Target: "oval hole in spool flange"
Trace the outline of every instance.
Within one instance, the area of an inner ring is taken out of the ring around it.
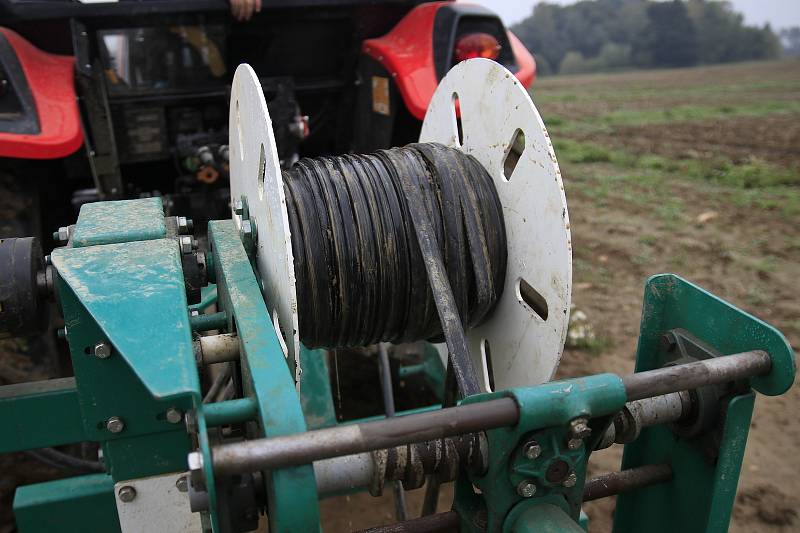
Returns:
[[[503,162],[503,173],[507,181],[510,181],[512,175],[518,163],[521,156],[525,149],[525,134],[521,129],[517,128],[514,133],[507,147]]]
[[[263,143],[260,146],[260,151],[258,167],[258,173],[257,178],[259,199],[262,200],[264,199],[265,173],[265,168],[266,164],[265,157],[265,149]]]
[[[463,132],[462,123],[460,115],[460,102],[458,94],[454,92],[452,95],[452,104],[455,136],[459,146],[463,146]]]
[[[517,289],[520,300],[534,312],[538,316],[543,320],[546,321],[548,316],[548,306],[546,301],[542,295],[524,279],[520,278],[517,283]]]
[[[481,349],[481,357],[484,379],[484,385],[488,393],[489,392],[493,392],[495,388],[491,354],[491,348],[488,339],[483,338],[480,345]]]

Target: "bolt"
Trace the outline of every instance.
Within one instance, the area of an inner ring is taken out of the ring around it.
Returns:
[[[567,442],[567,448],[571,450],[575,450],[581,447],[583,443],[583,439],[569,439]]]
[[[67,226],[63,227],[60,227],[57,232],[52,233],[55,241],[62,243],[68,243],[70,236],[70,228]]]
[[[526,443],[523,448],[523,452],[526,458],[532,460],[538,458],[541,454],[542,450],[540,445],[535,441],[533,440]]]
[[[124,429],[125,425],[122,419],[116,416],[113,416],[107,420],[105,425],[107,430],[112,433],[121,433]]]
[[[183,413],[179,409],[173,408],[169,408],[166,412],[166,417],[167,421],[173,424],[176,424],[181,422],[183,418]]]
[[[570,432],[573,438],[580,439],[585,439],[591,435],[591,429],[588,425],[588,420],[584,417],[574,418],[570,423]]]
[[[177,222],[178,233],[182,235],[188,233],[188,225],[187,218],[185,217],[178,216],[177,218],[176,216]]]
[[[571,472],[567,478],[562,483],[564,487],[571,488],[575,486],[577,482],[577,477],[575,473],[576,472]]]
[[[202,454],[198,451],[189,454],[187,460],[190,472],[191,485],[198,490],[205,490],[205,477],[203,469],[204,467]]]
[[[176,481],[176,487],[180,492],[184,492],[184,493],[188,491],[188,481],[186,477],[187,476],[180,476]]]
[[[193,248],[192,243],[193,239],[189,236],[181,236],[179,240],[180,244],[180,249],[182,254],[186,254],[191,253]]]
[[[243,213],[243,203],[241,199],[239,199],[234,201],[233,205],[233,209],[235,214],[240,215]]]
[[[517,492],[521,497],[526,498],[530,498],[536,494],[537,488],[534,482],[530,480],[523,480],[518,484],[517,488]]]
[[[51,255],[47,254],[49,255],[45,255],[44,258],[45,265],[50,265],[52,264],[52,260]]]
[[[100,359],[105,359],[111,356],[112,352],[111,345],[105,342],[99,342],[94,345],[93,352],[94,356]]]
[[[122,502],[127,503],[132,502],[136,497],[137,493],[134,487],[130,486],[124,486],[119,489],[118,494],[119,498]]]

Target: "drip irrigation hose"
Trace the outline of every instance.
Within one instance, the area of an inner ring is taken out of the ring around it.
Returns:
[[[502,207],[491,177],[472,156],[440,144],[415,144],[369,154],[302,159],[283,175],[294,260],[301,339],[307,347],[363,346],[385,342],[398,343],[422,340],[446,340],[461,396],[472,395],[480,391],[468,351],[464,329],[481,324],[501,296],[507,263],[506,238]]]
[[[40,462],[59,469],[73,470],[77,472],[104,472],[105,470],[101,462],[88,460],[76,457],[52,448],[43,448],[39,449],[25,451],[26,454]]]

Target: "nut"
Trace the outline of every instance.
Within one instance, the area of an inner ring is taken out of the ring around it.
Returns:
[[[235,214],[240,215],[243,213],[243,203],[241,199],[237,200],[235,200],[233,204],[233,210]]]
[[[166,419],[169,423],[176,424],[181,422],[183,418],[183,413],[179,409],[173,408],[169,408],[166,412]]]
[[[541,454],[542,450],[540,446],[537,441],[532,440],[526,443],[523,448],[523,452],[526,458],[532,460],[538,458]]]
[[[112,352],[111,345],[105,342],[99,342],[94,345],[93,352],[94,356],[101,359],[105,359],[111,356]]]
[[[188,455],[187,460],[190,472],[190,478],[192,486],[197,490],[205,490],[205,475],[203,469],[204,467],[202,454],[198,451],[192,452]]]
[[[178,233],[182,235],[189,233],[188,222],[186,217],[180,216],[176,217]]]
[[[124,486],[119,489],[118,494],[120,501],[127,503],[132,502],[136,497],[137,493],[134,487],[130,486]]]
[[[537,488],[534,482],[530,480],[523,480],[518,484],[517,488],[517,492],[521,497],[526,498],[530,498],[536,494]]]
[[[122,432],[124,429],[125,425],[122,419],[116,416],[112,416],[106,421],[105,426],[108,431],[116,434]]]
[[[575,473],[576,472],[571,472],[567,478],[562,483],[564,487],[571,488],[575,486],[577,481],[577,477]]]
[[[591,435],[591,428],[589,428],[587,419],[583,417],[578,418],[574,419],[570,422],[570,431],[572,438],[579,439],[585,439]]]
[[[69,226],[65,226],[63,227],[59,227],[58,231],[54,233],[54,237],[58,242],[63,243],[67,243],[69,240],[71,232]]]
[[[188,481],[186,476],[180,476],[176,481],[175,485],[177,489],[181,492],[185,492],[184,493],[188,491]]]
[[[179,240],[180,244],[180,250],[182,254],[187,254],[192,252],[193,244],[193,240],[191,236],[181,236]]]

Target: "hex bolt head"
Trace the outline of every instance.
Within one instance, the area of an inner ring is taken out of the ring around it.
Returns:
[[[112,355],[112,349],[111,345],[105,342],[97,342],[93,348],[93,352],[94,356],[100,359],[106,359]]]
[[[179,234],[183,235],[189,233],[188,222],[186,217],[180,216],[176,217],[177,221],[177,227]]]
[[[184,492],[184,493],[188,491],[188,481],[186,476],[180,476],[176,481],[176,488],[177,488],[179,492]]]
[[[540,445],[535,440],[531,440],[524,445],[523,450],[524,455],[527,459],[532,460],[538,458],[541,454],[542,450]]]
[[[70,229],[67,225],[63,227],[59,227],[58,231],[54,232],[53,236],[55,240],[61,243],[68,243],[70,236]]]
[[[183,418],[183,414],[181,410],[174,408],[169,408],[166,412],[166,419],[169,423],[176,424],[181,422]]]
[[[122,419],[116,416],[112,416],[106,421],[105,426],[108,431],[116,434],[122,432],[124,429],[125,425]]]
[[[578,438],[572,438],[574,439],[569,439],[567,442],[567,447],[571,450],[575,450],[581,447],[583,443],[583,440]]]
[[[571,488],[575,486],[577,482],[577,477],[575,473],[576,472],[571,472],[567,478],[562,483],[564,487]]]
[[[181,236],[179,239],[180,246],[180,250],[182,254],[187,254],[192,252],[193,246],[193,240],[191,236]]]
[[[570,421],[570,431],[572,438],[579,439],[585,439],[591,435],[591,428],[589,428],[587,419],[583,417],[579,417]]]
[[[243,203],[241,199],[239,199],[234,201],[233,206],[233,210],[235,214],[240,215],[243,213]]]
[[[205,490],[205,479],[203,457],[199,451],[189,453],[187,460],[190,472],[190,479],[193,487],[198,490]]]
[[[136,497],[137,493],[134,487],[130,486],[122,486],[118,492],[118,496],[121,501],[125,503],[129,503],[133,501]]]
[[[523,480],[518,484],[517,488],[517,492],[520,496],[524,498],[528,498],[532,497],[536,494],[537,488],[535,484],[532,480]]]

